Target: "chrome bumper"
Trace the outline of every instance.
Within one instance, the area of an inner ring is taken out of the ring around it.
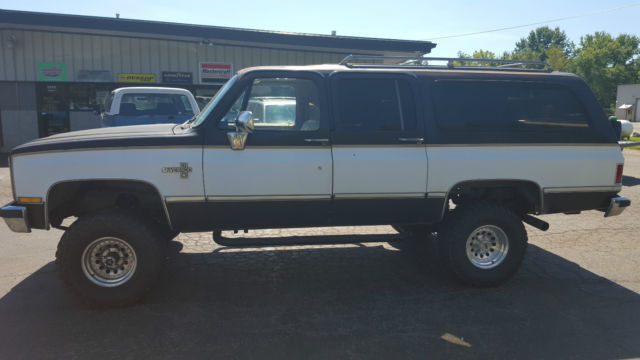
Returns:
[[[615,197],[611,199],[609,206],[604,215],[606,217],[615,216],[619,215],[623,212],[626,207],[630,206],[631,202],[628,198],[624,197]]]
[[[29,225],[27,214],[27,209],[25,206],[21,206],[15,205],[15,202],[11,202],[13,203],[8,204],[0,209],[0,217],[2,217],[11,231],[16,232],[27,233],[31,232],[31,228]]]

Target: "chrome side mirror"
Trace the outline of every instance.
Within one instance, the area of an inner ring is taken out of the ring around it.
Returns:
[[[236,131],[227,133],[227,137],[230,144],[232,150],[244,150],[248,134],[254,131],[254,125],[253,116],[251,111],[242,111],[237,117],[235,121],[235,125]]]
[[[254,124],[253,116],[251,111],[243,111],[239,113],[235,122],[236,132],[241,132],[252,133],[255,127]]]

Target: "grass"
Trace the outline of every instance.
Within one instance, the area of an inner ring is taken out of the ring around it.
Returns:
[[[635,141],[640,142],[640,137],[630,137],[631,142],[632,141]],[[639,150],[640,150],[640,146],[633,146],[635,147],[631,147],[628,149]]]

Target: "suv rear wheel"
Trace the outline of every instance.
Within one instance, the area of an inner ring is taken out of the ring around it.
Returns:
[[[520,219],[513,211],[502,205],[484,202],[477,202],[462,205],[454,209],[442,225],[439,240],[440,253],[450,268],[459,279],[466,283],[477,286],[496,286],[505,282],[517,271],[523,260],[527,244],[527,233]]]
[[[166,239],[153,227],[153,223],[137,217],[131,213],[113,210],[85,216],[74,222],[61,238],[56,255],[56,263],[60,277],[70,289],[92,305],[103,306],[120,306],[130,304],[138,300],[151,288],[161,268]]]

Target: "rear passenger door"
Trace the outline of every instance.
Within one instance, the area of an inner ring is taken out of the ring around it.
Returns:
[[[332,74],[331,81],[333,124],[331,136],[333,161],[333,200],[332,223],[337,224],[375,224],[420,222],[424,220],[427,180],[427,160],[424,142],[424,125],[422,121],[422,110],[417,100],[419,90],[416,79],[412,76],[403,74],[377,74],[348,72]]]

